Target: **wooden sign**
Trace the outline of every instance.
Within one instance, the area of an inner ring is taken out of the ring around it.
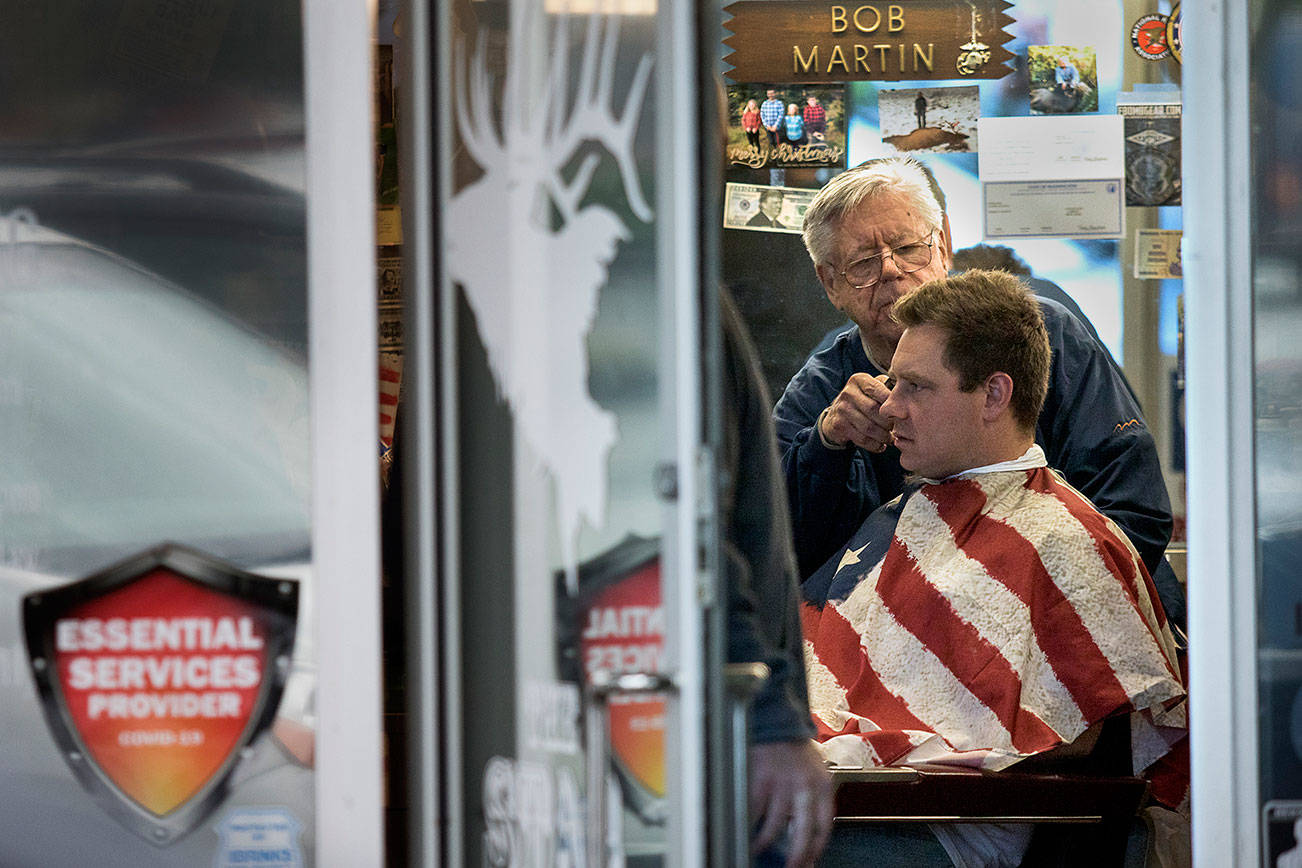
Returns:
[[[734,34],[723,41],[733,50],[724,60],[735,67],[727,76],[734,82],[773,82],[810,83],[875,80],[880,81],[978,79],[998,79],[1013,71],[1006,63],[1014,56],[1002,46],[1013,37],[1002,30],[1014,20],[1005,13],[1012,4],[1003,0],[908,0],[898,3],[831,3],[807,0],[739,0],[724,8],[733,18],[724,25]]]

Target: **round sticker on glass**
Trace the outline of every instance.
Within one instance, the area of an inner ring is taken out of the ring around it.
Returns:
[[[1182,64],[1182,20],[1180,3],[1176,2],[1167,20],[1166,40],[1175,59]]]
[[[1159,14],[1147,14],[1136,21],[1131,30],[1130,37],[1132,46],[1137,54],[1145,59],[1156,61],[1168,57],[1171,53],[1167,38],[1167,16]]]

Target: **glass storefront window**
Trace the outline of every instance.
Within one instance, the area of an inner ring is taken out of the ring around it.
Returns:
[[[0,733],[0,862],[20,866],[107,865],[221,864],[250,822],[264,822],[298,864],[314,863],[314,773],[307,752],[298,756],[271,732],[271,716],[240,731],[249,747],[196,758],[206,731],[146,706],[163,677],[155,654],[153,680],[125,678],[116,697],[131,704],[132,725],[101,745],[86,728],[76,751],[57,744],[41,712],[51,702],[34,675],[42,668],[23,609],[35,597],[171,542],[233,567],[277,578],[269,587],[297,588],[297,644],[273,665],[289,675],[282,702],[272,707],[278,733],[293,729],[309,747],[315,722],[315,625],[312,618],[303,47],[302,9],[297,2],[55,2],[8,10],[0,34],[0,294]],[[88,758],[138,776],[122,793],[169,791],[160,801],[133,795],[109,811],[79,765]],[[176,773],[195,788],[173,793],[152,764],[169,739],[176,739]],[[215,619],[202,608],[217,599],[182,583],[170,596],[202,599],[187,617]],[[211,767],[230,771],[212,790],[195,769]],[[171,625],[167,599],[148,600],[158,624]],[[270,804],[280,806],[255,821],[249,811]]]
[[[1252,268],[1255,401],[1255,456],[1257,496],[1259,767],[1265,864],[1302,843],[1302,726],[1302,583],[1297,572],[1302,549],[1302,358],[1296,337],[1302,327],[1302,102],[1295,85],[1302,73],[1302,4],[1285,0],[1258,0],[1250,5],[1252,23],[1250,88],[1253,231]]]

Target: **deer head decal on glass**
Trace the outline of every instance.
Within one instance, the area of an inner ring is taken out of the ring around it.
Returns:
[[[615,209],[646,223],[653,217],[639,181],[634,144],[652,63],[649,53],[640,57],[617,115],[612,107],[619,39],[619,16],[588,16],[581,43],[571,47],[572,16],[543,17],[540,2],[513,2],[501,86],[490,71],[488,35],[481,32],[469,57],[463,41],[453,51],[456,132],[482,174],[453,193],[443,224],[449,276],[462,287],[476,319],[496,384],[509,404],[522,439],[555,485],[561,555],[569,575],[575,574],[577,534],[583,521],[599,529],[605,522],[608,454],[617,437],[615,416],[597,404],[589,393],[587,339],[610,265],[631,231]],[[592,189],[594,175],[605,159],[613,160],[622,185],[623,204],[603,201],[610,193]],[[571,75],[571,54],[577,54],[577,71]]]

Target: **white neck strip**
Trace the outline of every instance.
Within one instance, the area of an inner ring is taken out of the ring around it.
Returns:
[[[1030,448],[1018,458],[966,470],[951,475],[941,480],[923,479],[922,482],[931,483],[941,482],[959,478],[998,472],[1033,469],[1047,466],[1047,460],[1041,447],[1037,444],[1033,443]]]

